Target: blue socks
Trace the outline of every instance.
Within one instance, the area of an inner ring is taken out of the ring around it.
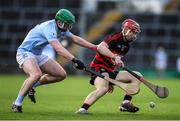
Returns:
[[[19,94],[15,102],[13,103],[16,105],[21,106],[24,98],[24,96],[21,96]]]
[[[37,82],[33,85],[33,88],[35,88],[41,85],[42,85],[39,81]]]
[[[21,106],[23,102],[24,96],[21,96],[19,94],[14,103],[14,104],[20,106]],[[33,85],[33,88],[35,88],[41,85],[42,85],[39,81],[37,82]]]

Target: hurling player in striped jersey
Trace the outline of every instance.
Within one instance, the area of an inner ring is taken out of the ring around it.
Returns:
[[[121,59],[121,57],[125,56],[128,52],[130,47],[130,43],[136,41],[137,37],[140,32],[140,28],[139,24],[135,21],[131,19],[126,19],[122,24],[122,31],[120,32],[116,32],[112,35],[111,35],[106,38],[98,45],[96,54],[93,61],[92,61],[90,66],[92,70],[98,72],[103,75],[111,78],[117,80],[119,80],[125,83],[129,83],[134,84],[136,88],[134,94],[137,94],[139,91],[140,81],[139,81],[134,77],[132,75],[125,71],[115,71],[116,66],[124,67],[124,63]],[[112,92],[113,90],[113,85],[107,81],[97,76],[92,74],[91,77],[90,83],[95,86],[96,89],[89,94],[84,101],[83,105],[76,112],[76,113],[81,114],[85,114],[89,113],[87,111],[97,100],[103,96],[108,92]],[[136,113],[139,109],[139,108],[133,105],[131,100],[133,95],[127,94],[126,92],[123,102],[120,104],[119,109],[121,111],[126,111]],[[142,76],[139,72],[135,72],[138,74]]]

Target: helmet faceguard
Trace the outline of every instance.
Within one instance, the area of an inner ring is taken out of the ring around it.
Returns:
[[[66,31],[67,30],[73,29],[72,28],[72,24],[70,24],[64,23],[60,21],[60,23],[58,23],[59,28]]]
[[[129,28],[129,29],[138,33],[140,33],[141,32],[140,27],[140,25],[135,21],[131,19],[126,19],[122,24],[122,28]]]
[[[132,41],[136,40],[137,37],[135,36],[141,32],[139,24],[135,21],[131,19],[126,19],[122,24],[123,36],[126,38],[129,33],[130,32],[136,33],[135,34],[133,38],[132,36]],[[125,31],[126,28],[126,33]]]

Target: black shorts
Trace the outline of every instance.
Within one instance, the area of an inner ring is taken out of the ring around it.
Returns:
[[[104,68],[100,67],[92,67],[91,69],[101,74],[105,72],[109,74],[109,78],[113,79],[117,78],[116,77],[119,72],[117,71],[111,72]],[[97,75],[91,74],[90,84],[94,85],[94,80],[96,79]],[[112,83],[109,84],[114,85]]]

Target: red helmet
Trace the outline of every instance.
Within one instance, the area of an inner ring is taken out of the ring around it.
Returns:
[[[125,28],[127,28],[134,31],[139,32],[137,33],[141,32],[140,27],[140,25],[135,21],[131,19],[127,19],[123,21],[125,22],[122,23],[122,27]]]

